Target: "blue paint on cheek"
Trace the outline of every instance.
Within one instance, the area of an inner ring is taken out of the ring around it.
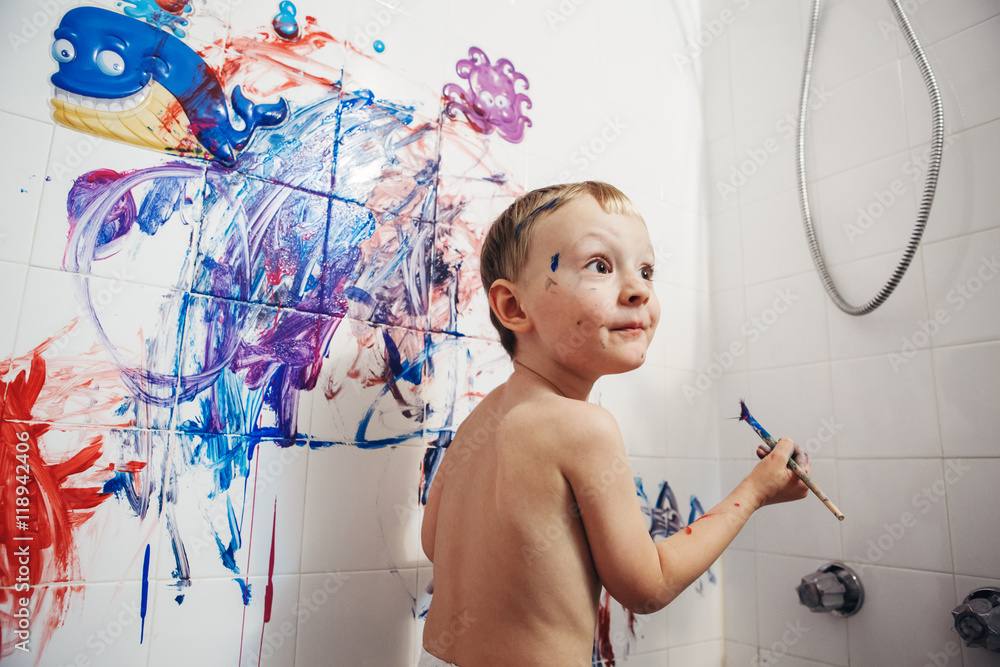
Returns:
[[[559,258],[559,253],[557,253],[551,257],[551,269],[554,273],[557,270]]]

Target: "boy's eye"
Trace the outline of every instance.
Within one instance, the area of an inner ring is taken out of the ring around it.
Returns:
[[[600,274],[605,274],[610,273],[611,269],[610,265],[604,259],[596,259],[588,263],[585,268],[596,272]]]
[[[643,279],[649,281],[653,279],[653,275],[654,271],[653,267],[649,266],[645,266],[640,270],[640,274]]]

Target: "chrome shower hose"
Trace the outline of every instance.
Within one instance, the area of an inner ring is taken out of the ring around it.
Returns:
[[[809,199],[805,161],[805,140],[807,113],[807,106],[820,10],[821,0],[814,0],[809,38],[802,83],[797,142],[797,171],[800,200],[805,230],[812,257],[826,290],[835,304],[843,311],[851,315],[862,315],[872,312],[886,301],[899,283],[909,266],[918,247],[929,216],[936,189],[944,143],[944,117],[940,93],[934,76],[926,57],[898,0],[887,0],[923,77],[930,99],[933,121],[931,147],[923,194],[912,234],[898,265],[888,281],[874,297],[864,305],[854,306],[845,301],[838,291],[827,269],[815,232]]]

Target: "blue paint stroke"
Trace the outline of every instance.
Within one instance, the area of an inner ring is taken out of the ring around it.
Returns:
[[[242,599],[244,606],[249,606],[251,599],[251,584],[249,583],[247,578],[232,578],[240,586]]]
[[[518,239],[524,225],[532,221],[540,214],[549,210],[559,202],[559,198],[557,197],[549,202],[536,208],[515,227],[515,239]]]
[[[551,271],[554,272],[557,270],[559,261],[559,253],[557,253],[551,257]]]
[[[142,644],[144,637],[144,626],[147,608],[149,581],[148,577],[150,560],[150,544],[147,543],[144,556],[142,579],[141,604],[140,611],[141,623],[140,644]]]

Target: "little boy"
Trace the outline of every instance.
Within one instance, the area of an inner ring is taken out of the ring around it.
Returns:
[[[661,314],[652,283],[654,254],[644,222],[625,195],[608,184],[587,182],[541,188],[519,198],[492,224],[481,252],[481,274],[491,308],[491,319],[514,363],[510,378],[484,398],[456,432],[430,487],[422,527],[422,547],[434,566],[434,593],[425,624],[421,666],[444,665],[590,666],[601,585],[620,603],[637,614],[659,611],[708,569],[755,511],[763,505],[803,498],[808,488],[785,466],[796,447],[786,438],[729,495],[694,525],[654,544],[640,509],[620,429],[609,411],[586,400],[598,377],[633,370],[642,364]]]

